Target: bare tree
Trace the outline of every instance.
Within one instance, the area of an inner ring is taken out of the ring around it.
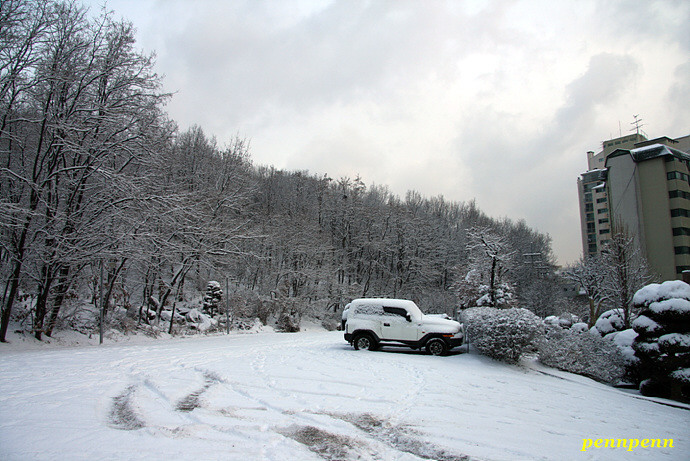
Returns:
[[[467,246],[468,258],[465,283],[470,283],[473,279],[487,286],[486,293],[479,293],[487,296],[486,306],[495,307],[499,304],[499,298],[503,298],[501,291],[507,290],[506,279],[506,274],[510,269],[515,252],[510,247],[505,237],[488,227],[480,227],[474,226],[467,231],[468,238]]]
[[[242,243],[253,235],[248,226],[248,221],[242,212],[248,202],[253,185],[249,173],[248,146],[244,140],[236,139],[224,150],[218,150],[213,139],[208,139],[199,127],[194,127],[180,134],[168,150],[160,153],[160,163],[149,175],[151,194],[163,198],[149,203],[146,214],[153,216],[150,220],[144,238],[151,282],[158,281],[159,293],[155,304],[159,315],[174,291],[180,291],[190,271],[201,266],[212,268],[228,267],[230,259],[243,255],[246,250]],[[164,267],[165,272],[157,268]]]
[[[152,139],[157,137],[162,113],[157,109],[167,96],[160,93],[158,77],[152,72],[153,60],[136,52],[133,47],[134,35],[131,24],[113,21],[111,15],[104,12],[94,21],[86,20],[86,9],[74,3],[47,0],[27,3],[29,7],[40,6],[42,27],[33,27],[28,34],[40,31],[29,54],[17,54],[15,59],[28,59],[23,78],[25,91],[12,97],[22,104],[3,105],[3,130],[0,134],[6,160],[3,170],[3,201],[7,206],[0,222],[7,238],[3,247],[12,250],[13,269],[8,279],[0,333],[0,341],[4,341],[8,321],[26,263],[30,257],[37,269],[31,276],[37,285],[37,299],[34,320],[34,332],[39,340],[42,333],[50,331],[72,276],[82,268],[88,257],[105,251],[119,240],[108,231],[107,223],[119,212],[119,206],[133,196],[131,174],[139,157],[150,152]],[[44,323],[50,297],[54,297],[49,326]],[[7,14],[21,14],[21,8]]]
[[[632,319],[633,309],[632,299],[635,293],[652,279],[649,273],[648,265],[638,246],[634,237],[621,223],[617,222],[614,227],[611,239],[603,248],[601,258],[605,273],[602,282],[602,288],[614,306],[622,311],[625,329],[630,328]]]
[[[606,302],[609,298],[610,293],[605,288],[604,278],[606,273],[604,263],[600,256],[589,256],[581,259],[574,265],[568,268],[564,272],[564,277],[567,279],[577,283],[579,287],[584,293],[588,300],[589,312],[588,324],[590,328],[595,324],[602,311],[602,304]]]

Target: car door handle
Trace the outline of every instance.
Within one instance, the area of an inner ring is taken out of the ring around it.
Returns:
[[[389,327],[391,325],[388,323],[383,323],[383,326],[385,326]]]

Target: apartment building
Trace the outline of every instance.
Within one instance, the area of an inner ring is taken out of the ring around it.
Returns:
[[[637,143],[646,142],[647,138],[640,134],[633,134],[609,140],[603,142],[601,151],[595,154],[592,150],[587,153],[588,171],[578,178],[578,191],[580,208],[581,230],[583,250],[583,255],[590,256],[598,254],[611,237],[611,222],[608,209],[608,195],[605,187],[606,173],[605,158],[617,149],[634,148]]]
[[[690,270],[690,153],[690,136],[676,139],[665,137],[648,140],[636,134],[604,142],[604,149],[598,154],[588,154],[589,171],[581,175],[578,181],[580,200],[583,246],[584,254],[591,255],[599,253],[610,237],[614,222],[620,222],[634,235],[648,262],[652,271],[664,280],[680,278],[683,270]]]

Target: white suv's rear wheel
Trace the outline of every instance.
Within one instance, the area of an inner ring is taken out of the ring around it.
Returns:
[[[373,338],[368,334],[358,334],[354,339],[353,344],[356,351],[361,349],[366,350],[372,350],[372,351],[377,349],[377,344]]]
[[[447,345],[445,341],[439,338],[433,338],[426,342],[426,350],[429,354],[438,356],[443,355],[447,352]]]

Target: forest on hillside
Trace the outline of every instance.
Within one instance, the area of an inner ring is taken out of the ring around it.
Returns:
[[[165,112],[165,104],[172,96],[162,92],[161,77],[154,73],[154,58],[137,50],[132,26],[103,13],[93,19],[79,3],[51,0],[13,0],[0,2],[0,243],[2,314],[1,341],[13,319],[40,337],[62,326],[67,327],[83,302],[102,307],[106,320],[117,310],[148,312],[143,321],[159,320],[163,311],[199,296],[213,279],[219,282],[235,316],[266,318],[283,314],[336,319],[342,306],[354,297],[382,296],[414,299],[425,311],[453,313],[456,308],[474,304],[492,287],[489,305],[518,304],[543,316],[563,312],[566,302],[556,276],[550,238],[520,221],[490,218],[473,201],[453,202],[412,191],[400,198],[383,186],[368,186],[359,178],[335,178],[303,171],[284,171],[253,164],[248,140],[237,138],[222,147],[198,125],[181,131]]]

